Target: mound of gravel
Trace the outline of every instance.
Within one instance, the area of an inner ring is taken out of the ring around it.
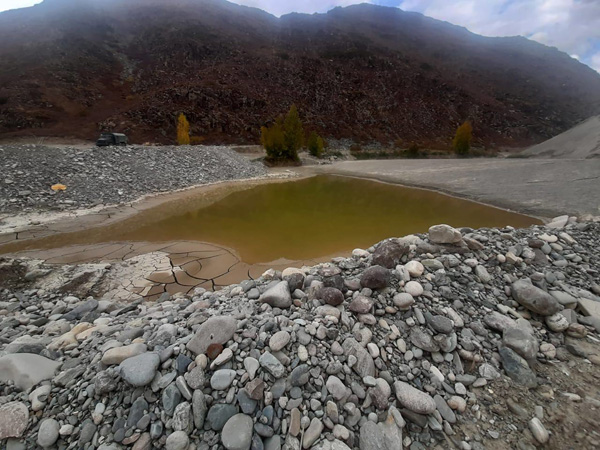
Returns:
[[[596,433],[579,432],[596,428],[594,412],[600,403],[597,389],[581,384],[574,393],[569,382],[600,363],[598,348],[600,320],[588,315],[599,303],[599,224],[577,224],[571,219],[560,228],[457,230],[445,225],[433,228],[429,234],[386,240],[367,250],[356,249],[351,256],[310,268],[266,272],[258,280],[247,280],[214,293],[198,289],[193,296],[177,295],[159,302],[118,303],[109,299],[77,298],[57,291],[10,288],[0,292],[0,437],[12,448],[50,447],[113,450],[122,449],[302,449],[373,450],[448,448],[483,450],[504,442],[507,448],[532,449],[549,441],[552,448],[592,448],[599,442]],[[581,405],[569,420],[560,420],[562,411]],[[573,419],[586,423],[568,428]],[[33,375],[30,360],[34,357],[37,369]]]
[[[144,146],[76,148],[61,148],[33,145],[0,145],[0,165],[2,172],[0,180],[0,212],[25,212],[43,210],[65,210],[120,203],[134,200],[145,194],[176,190],[190,186],[218,181],[251,178],[264,175],[267,171],[261,163],[254,163],[226,147],[194,146]],[[55,192],[50,187],[56,184],[64,184],[68,189]]]
[[[581,159],[600,158],[600,116],[593,116],[565,132],[546,141],[527,149],[520,154],[524,156],[546,158]]]

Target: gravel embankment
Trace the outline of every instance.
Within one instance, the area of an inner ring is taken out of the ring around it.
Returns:
[[[0,292],[0,439],[10,448],[135,449],[259,449],[376,450],[446,448],[469,450],[500,449],[587,449],[599,446],[600,397],[598,381],[600,319],[585,316],[599,304],[600,224],[569,224],[563,229],[543,227],[470,230],[436,226],[428,234],[384,241],[374,248],[354,251],[352,256],[310,268],[266,272],[262,277],[210,293],[198,288],[194,295],[161,296],[161,301],[125,303],[68,295],[73,279],[56,291],[34,288],[29,280],[43,281],[54,265],[32,275],[24,262],[5,262],[0,269],[9,287]]]
[[[266,169],[260,164],[255,164],[226,147],[195,146],[191,147],[161,146],[96,147],[84,148],[62,148],[34,145],[2,145],[0,149],[0,165],[2,172],[0,179],[0,213],[15,213],[50,210],[65,210],[120,203],[134,200],[146,194],[176,190],[190,186],[220,181],[257,177],[266,174]],[[67,187],[66,191],[54,192],[50,186],[61,183]]]

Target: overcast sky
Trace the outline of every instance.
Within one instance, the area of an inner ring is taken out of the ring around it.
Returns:
[[[564,51],[600,72],[600,0],[363,0],[365,2],[397,7],[406,10],[420,12],[428,16],[463,26],[476,33],[491,36],[506,36],[521,35]],[[363,1],[359,0],[306,0],[302,1],[280,0],[233,0],[237,3],[258,7],[278,16],[294,11],[307,13],[324,12],[336,6],[345,6]],[[29,6],[39,2],[39,0],[0,0],[0,11],[10,9]]]

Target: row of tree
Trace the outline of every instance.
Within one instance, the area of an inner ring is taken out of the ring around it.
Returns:
[[[261,127],[261,142],[267,153],[267,159],[272,161],[283,160],[298,161],[298,151],[305,145],[305,134],[303,125],[298,113],[296,106],[292,105],[285,117],[279,116],[272,125]],[[306,141],[306,145],[310,153],[314,156],[318,157],[322,156],[324,145],[324,141],[316,132],[312,131]]]
[[[298,151],[306,144],[310,154],[316,157],[321,157],[324,149],[324,140],[315,131],[311,132],[305,142],[305,131],[296,106],[292,105],[285,117],[281,116],[276,119],[272,125],[261,127],[261,142],[266,151],[268,161],[298,161]],[[469,154],[472,137],[472,124],[466,120],[457,130],[452,143],[453,148],[456,154],[463,156]],[[177,134],[177,145],[190,145],[190,125],[185,115],[181,113],[178,117]],[[417,154],[419,148],[415,146]]]

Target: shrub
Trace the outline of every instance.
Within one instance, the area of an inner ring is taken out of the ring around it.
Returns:
[[[177,134],[177,145],[189,145],[190,141],[189,128],[190,128],[189,123],[185,115],[182,113],[178,115]]]
[[[298,161],[298,150],[302,147],[304,140],[304,133],[302,123],[299,117],[297,109],[293,104],[284,120],[280,116],[271,127],[261,127],[261,142],[267,153],[267,159],[272,161],[279,160],[283,160]]]
[[[304,135],[303,126],[298,113],[296,106],[292,105],[286,116],[283,124],[285,145],[290,157],[289,159],[297,160],[297,151],[303,146],[304,140]]]
[[[310,133],[307,142],[307,146],[310,154],[318,158],[322,156],[324,145],[323,139],[314,131]]]
[[[453,140],[453,148],[456,154],[461,156],[465,156],[469,153],[472,136],[472,127],[470,121],[466,121],[457,129],[456,134]]]
[[[413,141],[409,147],[406,152],[406,156],[409,158],[417,158],[419,155],[419,146],[415,143]]]
[[[286,150],[285,145],[282,119],[278,118],[274,124],[269,127],[262,126],[261,131],[261,142],[267,153],[267,159],[274,160],[285,159]]]

